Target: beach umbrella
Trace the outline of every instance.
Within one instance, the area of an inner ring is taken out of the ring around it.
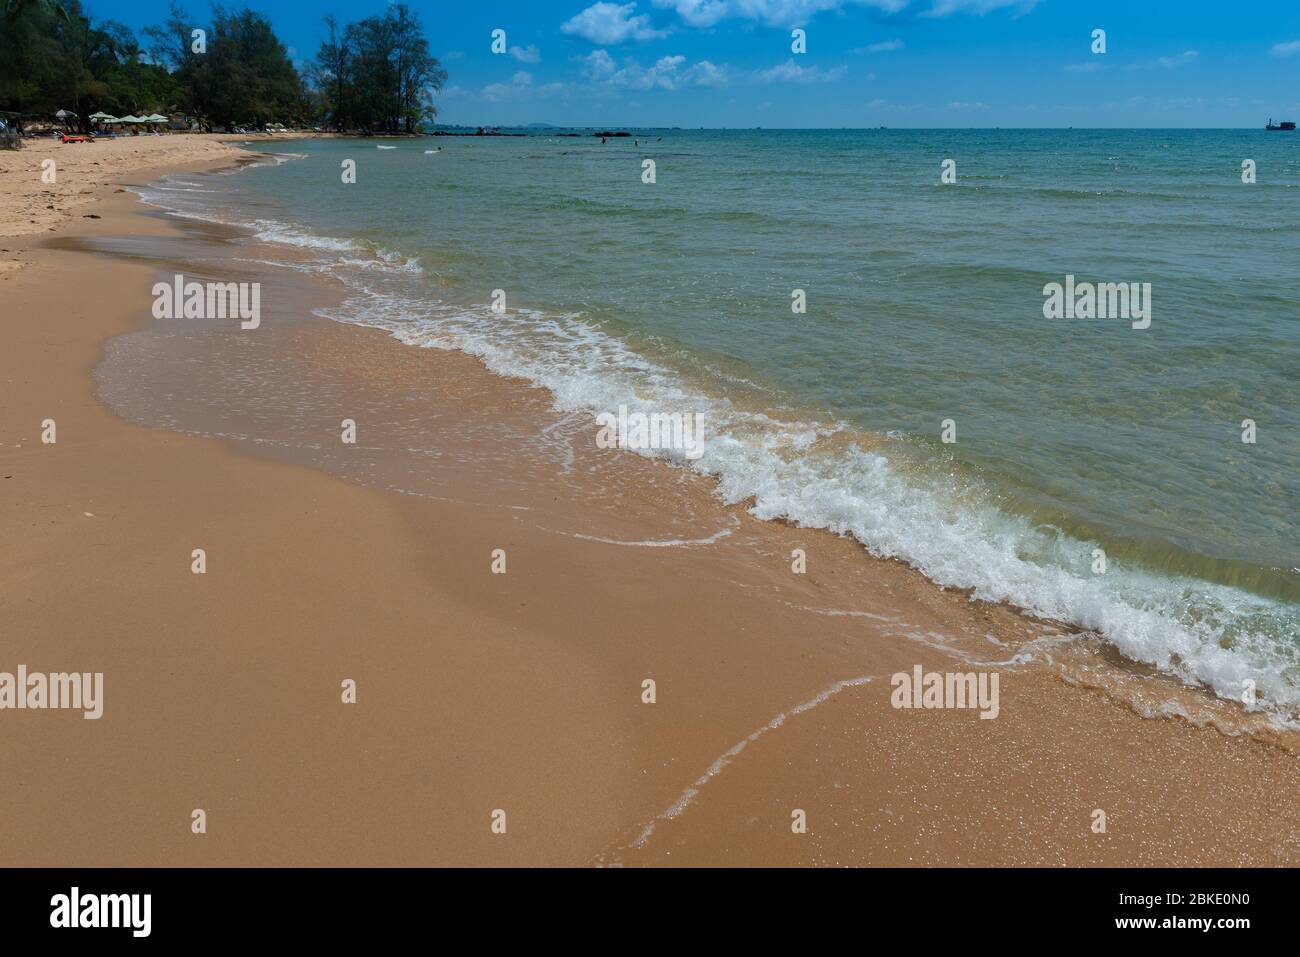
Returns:
[[[156,113],[144,118],[144,122],[155,123],[164,123],[168,122],[167,118]]]
[[[137,124],[145,122],[143,119],[132,114],[129,114],[120,118],[119,122],[131,124]]]

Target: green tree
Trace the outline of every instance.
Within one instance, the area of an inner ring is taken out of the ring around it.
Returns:
[[[421,123],[437,115],[432,96],[445,84],[447,73],[430,53],[419,17],[404,4],[390,6],[383,15],[369,17],[348,26],[341,42],[323,44],[316,62],[321,74],[334,78],[336,87],[333,100],[339,115],[348,124],[369,132],[414,132]],[[346,62],[340,69],[339,54],[346,50]]]
[[[335,130],[348,128],[351,119],[348,109],[348,89],[352,81],[352,50],[347,36],[340,33],[335,18],[331,15],[324,18],[327,34],[310,69],[310,77],[319,94],[321,113]]]
[[[165,21],[144,31],[145,48],[131,31],[117,23],[92,21],[81,0],[0,0],[0,110],[50,115],[63,108],[75,112],[84,128],[88,114],[100,110],[116,114],[184,111],[198,116],[205,128],[251,125],[262,129],[271,121],[293,123],[324,117],[338,129],[360,129],[367,132],[413,132],[437,114],[432,98],[446,81],[447,73],[430,53],[419,16],[399,2],[380,14],[340,27],[332,17],[326,18],[327,36],[309,70],[311,86],[306,85],[265,16],[252,10],[215,6],[206,26],[173,1]],[[206,51],[197,54],[191,47],[194,29],[206,30]]]

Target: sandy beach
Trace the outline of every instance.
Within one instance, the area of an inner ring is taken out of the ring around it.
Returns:
[[[240,155],[241,151],[230,143],[244,141],[250,137],[189,134],[175,134],[164,136],[137,136],[101,137],[90,143],[65,144],[52,137],[31,141],[23,151],[0,151],[0,174],[5,177],[6,189],[0,199],[0,234],[7,237],[48,231],[67,221],[74,211],[99,198],[104,187],[118,182],[122,175],[141,170],[223,161]],[[42,177],[44,172],[52,175],[53,183]],[[45,165],[48,160],[55,164],[51,171]]]
[[[311,314],[342,292],[317,274],[265,266],[257,240],[227,228],[165,216],[124,190],[176,169],[228,168],[246,154],[220,137],[175,136],[54,147],[58,185],[40,182],[40,149],[0,155],[4,263],[0,284],[0,529],[5,658],[0,668],[104,673],[103,717],[90,722],[74,711],[6,711],[0,761],[13,785],[0,792],[0,863],[8,865],[1114,865],[1282,866],[1300,863],[1296,741],[1208,695],[1125,664],[1088,636],[938,587],[902,563],[874,558],[849,538],[759,519],[719,501],[708,478],[596,444],[591,421],[555,411],[546,391],[493,375],[472,355],[403,346],[380,331],[334,323]],[[263,320],[253,339],[194,330],[151,315],[153,283],[180,273],[262,283]],[[998,674],[1001,700],[991,721],[975,710],[894,708],[891,677],[922,671]],[[356,446],[339,444],[341,421],[358,423]],[[191,573],[194,548],[206,551],[206,573]],[[206,812],[206,834],[191,831],[194,810]],[[356,681],[356,704],[340,700],[346,680]],[[58,441],[40,438],[52,418]]]

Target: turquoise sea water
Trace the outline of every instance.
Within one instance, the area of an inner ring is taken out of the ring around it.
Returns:
[[[386,143],[335,140],[293,143],[294,158],[225,178],[218,193],[196,181],[174,181],[146,197],[182,212],[251,226],[261,237],[314,250],[316,267],[342,277],[352,294],[332,318],[381,326],[411,345],[467,349],[501,373],[522,375],[550,388],[563,408],[706,412],[707,453],[689,466],[715,474],[724,498],[751,502],[755,513],[851,534],[876,553],[905,559],[939,582],[1100,631],[1126,654],[1233,697],[1252,679],[1272,706],[1300,707],[1300,294],[1293,279],[1300,256],[1300,136],[1260,131],[645,131],[629,139],[444,137]],[[1122,319],[1045,319],[1043,286],[1070,274],[1078,281],[1151,283],[1151,328],[1138,330]],[[807,313],[791,313],[792,290],[806,291]],[[940,183],[943,160],[956,162],[956,184]],[[505,315],[487,308],[495,289],[505,291]],[[1258,182],[1242,184],[1244,159],[1255,160]],[[343,184],[341,163],[356,160],[356,184]],[[1258,441],[1242,443],[1243,419],[1254,420]],[[940,442],[943,420],[956,424],[956,443]],[[645,158],[654,159],[656,183],[642,182]],[[1105,551],[1106,572],[1096,573],[1094,549]]]

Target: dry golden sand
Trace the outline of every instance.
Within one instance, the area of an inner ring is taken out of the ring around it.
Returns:
[[[1,712],[0,864],[56,865],[243,864],[1296,864],[1300,859],[1299,768],[1287,748],[1176,719],[1144,718],[1103,691],[1060,679],[1061,661],[1006,664],[1013,651],[1060,629],[936,588],[903,565],[872,559],[846,539],[756,520],[713,499],[707,481],[637,457],[575,445],[576,468],[561,476],[540,471],[511,438],[553,415],[543,392],[492,376],[469,356],[400,346],[380,333],[296,316],[333,293],[323,284],[272,298],[259,347],[273,350],[301,388],[337,392],[343,408],[401,409],[401,420],[428,423],[427,445],[445,452],[437,494],[396,494],[322,473],[309,452],[245,454],[254,447],[126,424],[96,401],[95,369],[107,338],[149,325],[150,286],[169,246],[202,241],[202,230],[145,214],[109,180],[95,220],[75,218],[56,244],[16,240],[35,267],[0,279],[0,615],[5,637],[0,669],[104,671],[104,718],[90,722],[71,712]],[[902,711],[889,707],[889,675],[921,663],[928,670],[999,670],[1002,708],[996,721],[969,711]],[[155,262],[86,252],[118,236],[157,237]],[[611,543],[681,538],[678,516],[687,514],[704,544],[656,548]],[[490,574],[490,549],[507,549],[508,574]],[[792,548],[808,550],[808,575],[790,574]],[[340,703],[340,680],[358,680],[358,704]],[[207,549],[207,575],[189,573],[193,547]],[[190,833],[192,809],[208,811],[208,834]],[[38,441],[43,419],[57,420],[58,444]],[[641,704],[643,678],[657,681],[658,703]],[[507,835],[488,829],[495,808],[507,810]],[[790,833],[793,809],[807,812],[808,834]],[[366,442],[379,449],[394,438],[373,425]],[[1107,834],[1090,831],[1095,808],[1107,811]]]

